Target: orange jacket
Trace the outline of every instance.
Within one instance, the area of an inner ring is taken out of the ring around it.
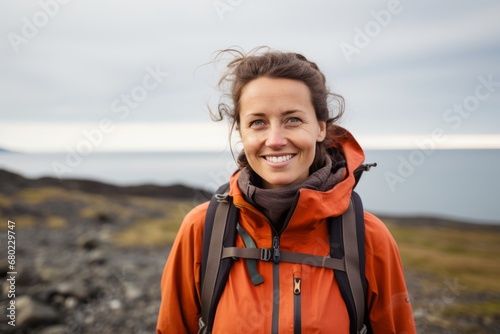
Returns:
[[[293,263],[279,263],[277,272],[273,272],[273,262],[258,261],[258,270],[265,282],[255,287],[250,280],[245,261],[234,261],[224,292],[219,302],[214,322],[213,333],[271,333],[273,311],[278,313],[279,333],[293,333],[294,300],[293,277],[301,277],[301,321],[303,333],[349,333],[349,316],[332,270]],[[200,314],[200,272],[202,252],[203,226],[208,203],[204,203],[193,209],[184,219],[166,264],[161,283],[162,297],[157,326],[157,334],[174,333],[197,333]],[[374,333],[416,333],[412,310],[405,284],[402,267],[396,243],[383,223],[372,214],[365,212],[365,226],[366,278],[368,282],[367,302],[371,325]],[[320,255],[326,255],[330,252],[329,236],[326,218],[344,213],[347,209],[355,180],[352,171],[364,161],[364,154],[355,140],[350,135],[342,144],[348,168],[347,176],[331,190],[324,192],[301,188],[297,205],[287,227],[280,236],[280,250]],[[258,248],[272,248],[272,229],[266,217],[244,199],[237,183],[239,172],[230,179],[230,194],[240,211],[240,225],[252,236]],[[245,247],[239,235],[236,242],[237,247]]]

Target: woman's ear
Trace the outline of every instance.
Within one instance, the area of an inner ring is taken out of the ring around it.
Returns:
[[[326,137],[326,122],[322,121],[318,122],[319,126],[319,130],[317,138],[317,142],[322,142]]]

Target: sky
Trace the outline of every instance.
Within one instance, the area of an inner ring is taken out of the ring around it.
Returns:
[[[326,76],[330,89],[346,98],[346,112],[340,124],[352,132],[366,149],[418,147],[419,143],[432,141],[436,148],[500,148],[500,3],[496,1],[417,0],[354,2],[343,1],[185,0],[180,1],[54,0],[27,1],[7,0],[0,3],[0,118],[0,147],[23,152],[55,152],[75,150],[108,151],[150,151],[219,150],[227,148],[227,124],[211,122],[208,107],[216,108],[220,93],[215,87],[224,67],[213,63],[213,53],[235,45],[246,51],[265,45],[277,50],[298,52],[317,63]]]

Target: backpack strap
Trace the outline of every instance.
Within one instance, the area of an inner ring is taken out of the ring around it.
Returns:
[[[256,259],[247,258],[246,261],[248,272],[251,280],[255,287],[256,286],[263,283],[264,281],[263,277],[259,273],[257,269],[257,263]],[[239,222],[236,227],[238,232],[242,239],[246,249],[257,249],[255,242],[247,231],[242,228]],[[228,248],[223,248],[222,258],[225,258],[224,251]]]
[[[342,215],[337,217],[329,218],[330,224],[330,244],[331,254],[327,256],[321,256],[296,252],[280,251],[280,262],[290,262],[332,269],[348,311],[350,319],[350,333],[357,334],[371,333],[371,328],[369,324],[369,315],[367,311],[366,300],[367,283],[365,276],[365,237],[364,212],[361,200],[358,194],[353,191],[348,210]],[[273,248],[243,248],[231,246],[232,247],[223,247],[221,259],[240,258],[255,260],[273,261]]]
[[[200,278],[201,282],[201,316],[199,320],[199,325],[200,329],[198,333],[211,333],[217,305],[227,280],[233,259],[221,259],[222,248],[225,246],[234,245],[236,236],[237,209],[232,204],[232,199],[228,195],[229,185],[225,184],[219,188],[211,200],[207,212],[205,220],[203,240],[202,259]]]
[[[280,250],[280,255],[279,262],[286,262],[303,264],[312,266],[345,271],[345,266],[344,259],[331,258],[330,256],[322,256],[310,254],[285,251]],[[273,261],[273,248],[251,248],[229,247],[224,247],[222,251],[222,258],[240,258],[256,260],[269,261]]]
[[[308,254],[280,251],[280,261],[300,263],[333,269],[338,284],[350,317],[350,333],[363,334],[371,332],[366,304],[366,298],[367,284],[365,276],[365,244],[364,215],[362,203],[358,194],[353,191],[348,211],[341,216],[330,218],[330,256],[315,256]],[[200,329],[198,333],[211,333],[216,309],[227,279],[234,258],[244,258],[268,261],[272,259],[272,249],[244,248],[234,247],[236,238],[238,211],[232,203],[232,199],[228,195],[229,184],[225,184],[219,188],[210,202],[205,219],[201,271],[201,317],[199,321]]]
[[[350,333],[367,333],[369,328],[365,324],[365,315],[367,319],[368,313],[366,311],[366,297],[367,285],[365,275],[365,239],[364,214],[361,200],[358,194],[353,192],[348,210],[344,215],[331,218],[330,227],[331,257],[336,259],[345,258],[346,267],[345,271],[334,269],[334,274],[348,311],[350,319]]]

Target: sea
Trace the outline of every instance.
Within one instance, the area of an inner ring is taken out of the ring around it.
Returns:
[[[500,224],[500,150],[466,150],[367,150],[365,163],[377,163],[377,166],[364,173],[356,189],[363,199],[365,209],[379,215],[417,216],[430,216],[457,220],[470,223]],[[152,152],[130,153],[92,153],[84,157],[61,153],[0,153],[0,168],[31,178],[46,176],[60,178],[63,182],[65,178],[88,179],[119,185],[133,185],[146,184],[165,185],[182,184],[214,192],[220,184],[227,181],[236,168],[236,164],[231,153],[225,152]]]

